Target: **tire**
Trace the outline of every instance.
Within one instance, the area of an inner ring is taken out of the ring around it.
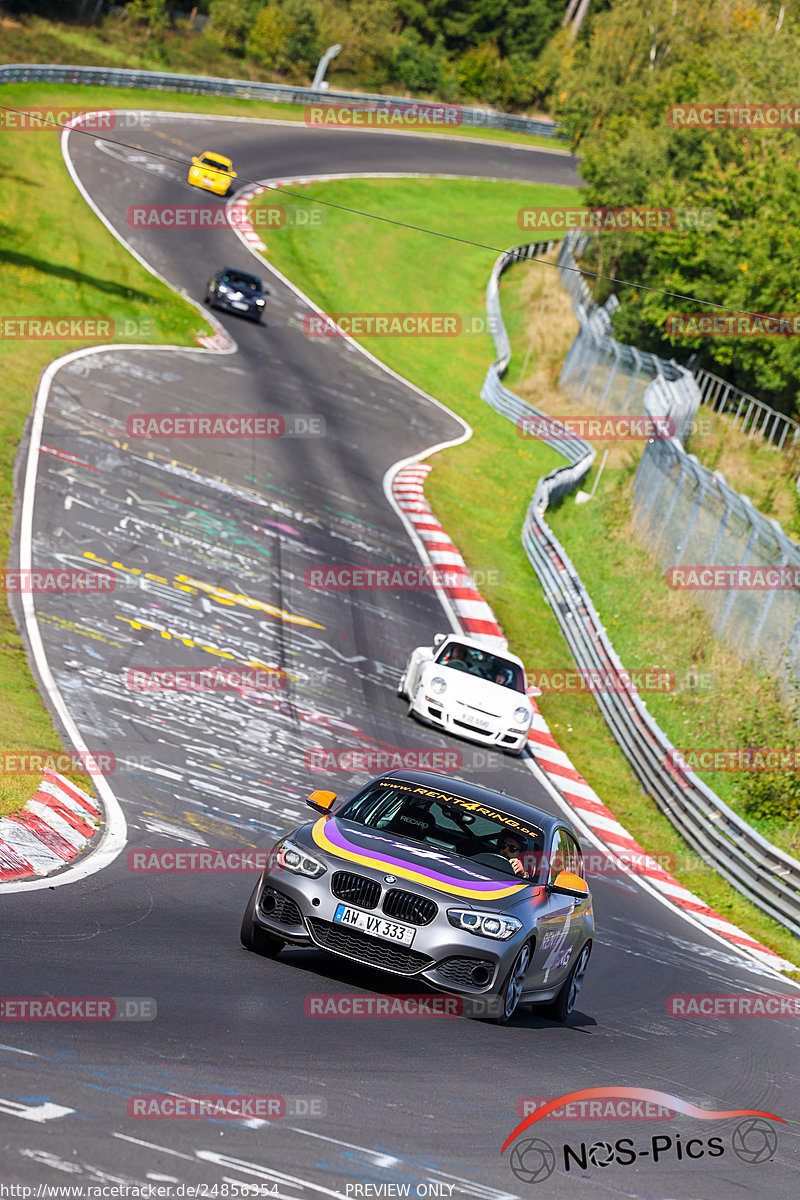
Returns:
[[[565,1022],[575,1007],[582,985],[591,951],[591,942],[587,942],[581,949],[570,972],[556,997],[549,1003],[541,1008],[541,1014],[560,1023]]]
[[[259,890],[260,882],[254,889],[247,906],[242,922],[240,934],[242,945],[248,950],[266,957],[274,957],[282,950],[286,943],[270,934],[255,923],[254,914]]]
[[[515,959],[503,985],[500,995],[500,999],[502,1003],[502,1011],[494,1020],[497,1025],[507,1025],[518,1008],[520,1002],[524,977],[530,966],[532,956],[530,943],[526,943],[521,949]]]

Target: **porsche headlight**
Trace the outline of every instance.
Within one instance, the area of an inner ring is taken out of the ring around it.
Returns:
[[[327,871],[327,866],[301,848],[289,838],[284,838],[276,845],[275,852],[282,868],[296,874],[311,878],[317,878]]]
[[[431,692],[436,695],[442,695],[446,690],[447,686],[445,680],[439,676],[435,676],[430,681],[428,687]]]
[[[515,724],[524,724],[530,720],[531,714],[527,708],[520,706],[514,710],[513,717]]]
[[[516,918],[478,910],[466,909],[468,910],[449,909],[447,915],[450,922],[455,927],[477,935],[498,940],[508,940],[515,933],[522,928],[522,922]]]

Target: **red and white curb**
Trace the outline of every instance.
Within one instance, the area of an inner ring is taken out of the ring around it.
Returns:
[[[97,803],[81,789],[57,772],[47,769],[37,793],[22,809],[11,815],[0,819],[0,882],[46,876],[72,860],[85,849],[100,827],[101,813]]]
[[[602,802],[560,747],[534,702],[534,714],[528,746],[538,766],[607,853],[620,872],[639,875],[664,899],[691,917],[699,925],[743,950],[759,962],[777,971],[795,971],[797,967],[751,937],[716,912],[681,884],[642,848]],[[415,529],[432,566],[467,569],[456,548],[437,520],[424,496],[424,480],[432,468],[431,464],[417,463],[400,468],[391,484],[396,503]],[[475,589],[444,587],[465,633],[486,639],[489,644],[505,647],[507,642],[491,608]]]
[[[209,336],[203,335],[197,335],[195,339],[197,344],[207,349],[218,351],[223,351],[231,349],[233,345],[232,341],[224,331],[222,331]],[[208,315],[207,318],[211,324],[216,324]]]
[[[491,608],[474,586],[459,585],[449,580],[469,579],[469,572],[463,559],[454,544],[436,519],[424,495],[424,480],[432,468],[432,464],[414,464],[401,468],[394,477],[392,489],[396,501],[412,524],[425,549],[426,554],[441,581],[442,589],[448,597],[465,633],[475,637],[480,637],[499,648],[507,648],[507,642]]]
[[[226,206],[229,220],[233,223],[234,228],[249,246],[258,253],[266,253],[267,248],[265,244],[256,232],[249,219],[248,212],[249,205],[255,197],[268,189],[262,185],[252,185],[236,193],[235,197]]]

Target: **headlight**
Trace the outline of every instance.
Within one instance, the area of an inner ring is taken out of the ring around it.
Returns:
[[[296,874],[311,878],[317,878],[327,871],[326,865],[310,855],[288,838],[281,840],[276,846],[275,850],[282,868]]]
[[[514,710],[513,719],[516,724],[523,724],[529,721],[531,717],[530,711],[526,708],[520,706]]]
[[[438,676],[432,678],[428,686],[431,692],[436,695],[440,695],[446,691],[446,682],[442,677]]]
[[[264,306],[266,302],[265,299],[261,298],[257,298],[255,302],[256,302],[256,304],[260,306]]]
[[[498,940],[507,940],[522,927],[522,922],[515,918],[472,909],[464,910],[450,909],[447,913],[450,923],[457,928],[482,936]]]
[[[229,294],[232,290],[229,285],[222,282],[218,284],[218,292],[225,294]]]

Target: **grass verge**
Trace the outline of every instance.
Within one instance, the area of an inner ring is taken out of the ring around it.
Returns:
[[[494,348],[488,336],[456,339],[364,338],[363,344],[387,364],[439,398],[470,422],[475,432],[470,442],[437,455],[426,491],[436,513],[474,570],[493,568],[505,582],[483,588],[515,651],[530,665],[559,669],[572,666],[571,656],[520,545],[520,529],[536,479],[561,460],[540,442],[520,439],[513,425],[493,412],[478,396]],[[391,229],[330,209],[325,239],[293,229],[271,231],[267,257],[327,311],[370,312],[425,311],[482,313],[486,282],[494,257],[490,252],[434,241],[425,235]],[[562,745],[591,784],[650,853],[675,855],[677,877],[721,913],[792,961],[797,961],[797,941],[705,866],[700,866],[634,777],[589,694],[551,694],[542,696],[539,704]],[[573,203],[573,198],[562,190],[517,185],[428,180],[352,181],[315,185],[315,196],[355,207],[504,246],[519,240],[508,211],[521,204]],[[525,381],[533,401],[547,410],[551,385],[576,326],[554,269],[529,263],[515,269],[503,291],[503,312],[516,353],[507,383],[516,389],[518,356],[530,353]],[[586,542],[600,568],[609,561],[597,525]],[[666,653],[690,669],[695,646],[679,642]],[[641,653],[648,666],[664,666],[664,650],[653,645]],[[608,619],[614,639],[629,621],[629,611]],[[711,702],[694,694],[698,722]]]

